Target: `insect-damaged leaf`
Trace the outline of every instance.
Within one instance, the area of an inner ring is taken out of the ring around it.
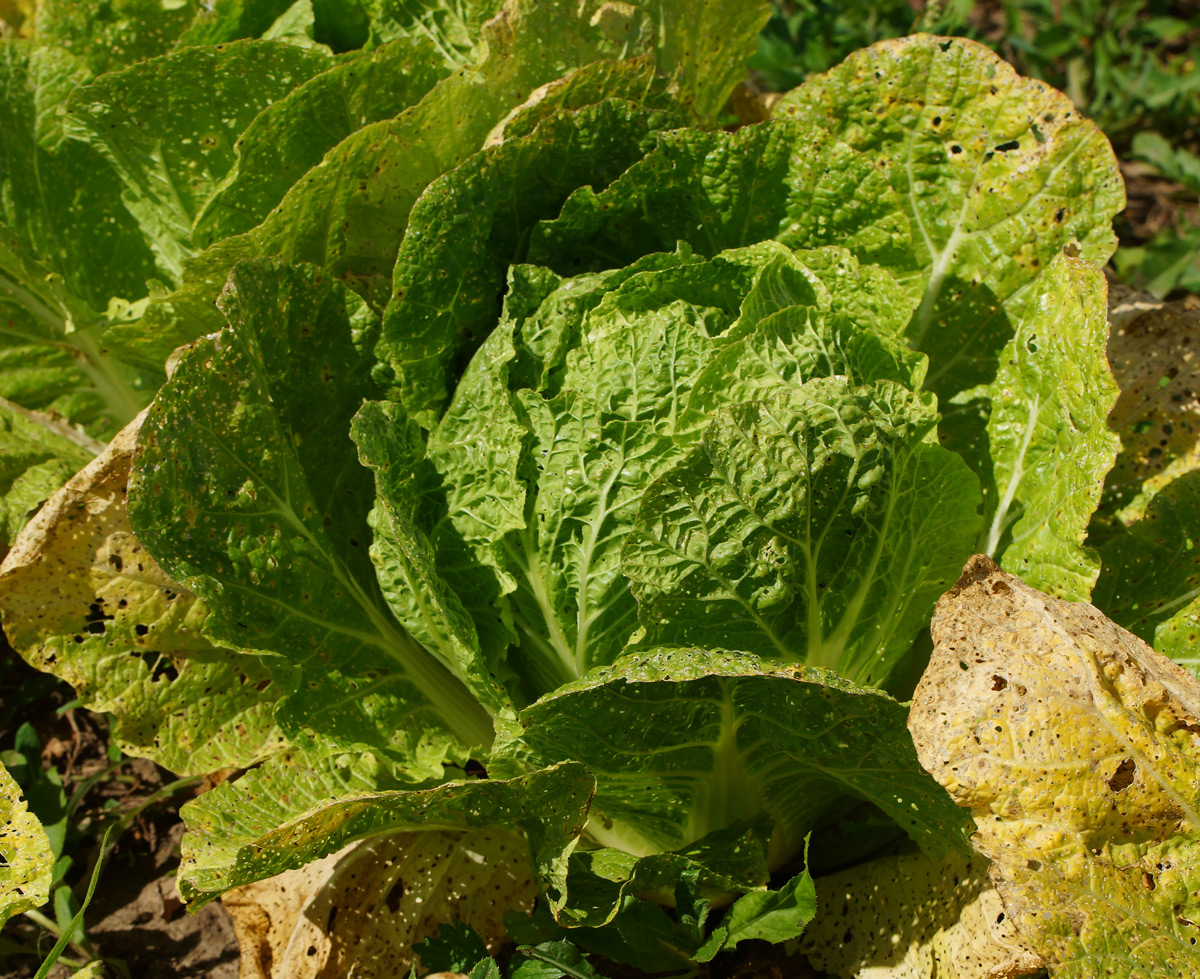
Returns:
[[[1023,939],[1044,959],[1054,976],[1135,975],[1144,978],[1195,975],[1200,963],[1200,689],[1193,678],[1087,604],[1062,602],[1031,588],[978,555],[940,602],[931,627],[936,650],[914,696],[909,725],[922,763],[976,819],[975,847],[992,860],[991,876]]]
[[[800,948],[815,966],[833,975],[872,979],[1006,979],[1031,973],[1042,967],[1038,957],[1022,946],[997,894],[988,879],[986,860],[954,853],[939,861],[920,853],[886,857],[817,879],[818,913],[804,933]]]
[[[45,903],[49,896],[53,858],[46,832],[36,817],[29,811],[19,786],[4,767],[0,764],[0,925],[12,915]]]
[[[113,742],[129,754],[147,757],[177,773],[199,773],[251,765],[281,749],[285,742],[272,717],[278,691],[261,659],[212,645],[201,630],[210,613],[203,601],[164,572],[131,530],[126,505],[126,485],[142,415],[118,434],[106,450],[51,497],[20,534],[0,570],[0,614],[9,643],[32,665],[71,683],[86,707],[111,713]]]
[[[332,974],[384,979],[407,974],[413,966],[413,946],[438,932],[439,925],[463,920],[480,934],[489,948],[496,950],[507,940],[502,917],[509,908],[528,914],[536,894],[527,846],[520,836],[502,830],[399,832],[356,842],[317,862],[228,892],[221,900],[232,917],[242,952],[243,979],[314,979]]]

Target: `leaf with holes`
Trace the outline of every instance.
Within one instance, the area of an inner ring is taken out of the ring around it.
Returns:
[[[991,861],[991,877],[1022,939],[1058,977],[1085,977],[1104,973],[1161,977],[1194,974],[1200,965],[1197,859],[1200,842],[1200,687],[1195,679],[1088,605],[1057,600],[1006,574],[985,556],[976,556],[939,604],[933,623],[934,655],[914,695],[909,724],[922,763],[976,819],[975,847]]]

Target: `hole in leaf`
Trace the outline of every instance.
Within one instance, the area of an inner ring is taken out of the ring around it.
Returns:
[[[1114,792],[1124,791],[1133,781],[1136,773],[1136,764],[1132,759],[1126,758],[1120,764],[1108,781],[1109,788]]]

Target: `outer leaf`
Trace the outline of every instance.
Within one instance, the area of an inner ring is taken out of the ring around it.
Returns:
[[[646,644],[711,642],[791,662],[831,668],[859,682],[880,686],[909,646],[978,530],[976,481],[961,459],[930,441],[930,405],[887,382],[856,389],[839,378],[815,381],[772,399],[720,410],[697,450],[647,490],[622,557],[622,571],[633,580]]]
[[[28,809],[19,787],[5,768],[0,764],[0,856],[4,860],[0,864],[0,925],[13,915],[45,904],[48,899],[54,860],[46,833],[37,819]]]
[[[321,162],[322,156],[343,139],[367,125],[397,115],[421,99],[443,75],[438,58],[431,45],[415,41],[391,43],[361,57],[340,61],[270,104],[245,128],[234,146],[237,161],[198,215],[190,235],[197,247],[205,247],[225,237],[248,231],[261,222],[303,175]]]
[[[1190,471],[1167,484],[1150,499],[1143,517],[1126,530],[1114,534],[1100,549],[1103,565],[1093,596],[1096,606],[1116,622],[1192,672],[1200,673],[1200,559],[1200,472]]]
[[[93,449],[101,447],[69,427],[38,413],[26,411],[11,404],[0,404],[0,541],[9,546],[33,511],[75,473],[93,458]]]
[[[318,979],[322,974],[360,972],[366,967],[375,976],[403,976],[413,967],[414,945],[436,933],[440,924],[462,921],[481,933],[487,946],[498,950],[506,940],[502,917],[508,907],[528,912],[536,897],[526,840],[508,830],[485,829],[477,831],[445,830],[389,834],[354,843],[342,851],[301,868],[225,893],[221,903],[230,912],[243,954],[242,968],[250,971],[247,979],[270,979],[271,975],[300,979]],[[260,962],[270,963],[270,973],[253,971]]]
[[[914,696],[909,724],[922,762],[976,819],[975,847],[992,861],[991,873],[1010,919],[1056,977],[1104,975],[1187,976],[1200,968],[1196,859],[1200,821],[1200,690],[1195,679],[1086,605],[1059,601],[1002,572],[988,558],[977,555],[939,605],[933,624],[934,656]]]
[[[1164,303],[1147,293],[1138,292],[1116,283],[1109,283],[1109,317],[1112,328],[1106,351],[1121,393],[1109,416],[1109,425],[1121,436],[1121,451],[1105,485],[1105,509],[1118,510],[1118,519],[1127,524],[1139,519],[1152,495],[1175,477],[1198,468],[1197,443],[1200,432],[1200,400],[1198,396],[1200,366],[1191,341],[1200,327],[1200,312],[1185,301]]]
[[[192,45],[216,45],[247,38],[261,37],[281,17],[293,6],[292,0],[212,0],[202,6],[191,24],[178,43],[180,47]]]
[[[1120,440],[1107,428],[1106,419],[1118,392],[1103,354],[1107,328],[1104,280],[1098,269],[1060,255],[1033,286],[1014,335],[1002,354],[1002,364],[992,385],[963,393],[956,410],[964,415],[975,412],[978,398],[990,400],[985,458],[966,449],[964,455],[985,482],[985,527],[981,548],[1023,575],[1032,585],[1073,601],[1087,598],[1099,569],[1095,555],[1082,546],[1090,518],[1099,502],[1105,476],[1117,452]],[[956,411],[948,409],[949,445],[956,447]]]
[[[400,38],[429,41],[448,67],[457,68],[479,61],[486,31],[486,22],[500,11],[504,0],[375,0],[371,29],[373,36],[385,41]]]
[[[424,770],[449,750],[448,731],[469,746],[491,743],[491,720],[463,684],[395,622],[381,594],[367,550],[371,536],[366,517],[375,493],[370,472],[359,464],[348,430],[362,399],[378,392],[370,377],[374,322],[347,308],[347,296],[316,271],[264,262],[239,266],[221,303],[234,328],[195,346],[160,393],[139,437],[141,451],[130,479],[130,517],[136,534],[172,576],[197,592],[212,610],[205,630],[215,640],[236,648],[277,654],[267,663],[289,694],[277,715],[290,737],[311,730],[339,745],[392,751]]]
[[[584,824],[595,781],[581,765],[564,764],[507,781],[488,779],[453,782],[425,790],[402,790],[371,755],[321,757],[311,754],[275,757],[234,784],[225,783],[183,808],[188,827],[179,887],[185,898],[202,904],[231,887],[266,878],[333,853],[352,840],[402,830],[511,828],[528,838],[536,879],[554,895],[565,885],[566,861]]]
[[[434,546],[420,525],[421,499],[413,477],[423,466],[425,453],[419,432],[392,404],[368,401],[354,418],[352,432],[362,462],[376,472],[377,501],[369,520],[374,537],[370,552],[384,596],[401,625],[471,691],[493,713],[512,710],[511,701],[493,673],[499,664],[485,662],[475,626],[459,596],[438,573]]]
[[[862,261],[897,267],[908,247],[909,226],[890,185],[870,159],[809,126],[783,120],[743,128],[733,134],[685,129],[659,135],[656,148],[605,189],[585,186],[575,192],[555,219],[543,222],[532,235],[527,260],[566,274],[624,266],[640,256],[656,251],[672,251],[680,240],[709,257],[723,250],[775,238],[790,247],[809,248],[832,245],[848,248]]]
[[[947,408],[942,437],[966,456],[982,482],[989,525],[980,547],[1028,576],[1032,583],[1068,598],[1086,598],[1099,568],[1080,545],[1115,447],[1102,424],[1114,393],[1103,355],[1103,296],[1098,273],[1054,260],[1062,250],[1102,266],[1116,247],[1110,219],[1124,204],[1123,185],[1105,136],[1060,93],[1037,81],[1021,78],[983,46],[975,42],[919,36],[874,45],[785,97],[775,112],[820,127],[869,156],[886,175],[913,229],[911,252],[901,265],[889,268],[907,281],[920,302],[906,333],[911,344],[931,357],[927,386]],[[1070,479],[1037,479],[1039,460],[1071,455]],[[1014,508],[1026,514],[1018,528]]]
[[[597,979],[598,974],[578,948],[567,941],[541,943],[533,947],[528,946],[518,949],[516,956],[517,964],[511,973],[512,979],[559,979],[560,975],[574,979]]]
[[[1124,204],[1123,188],[1113,153],[1102,133],[1061,94],[1039,81],[1022,78],[983,45],[964,39],[917,35],[864,48],[824,75],[812,78],[778,103],[774,114],[823,128],[871,158],[886,176],[913,230],[910,255],[894,272],[906,275],[921,303],[907,331],[911,343],[931,357],[930,387],[945,401],[955,392],[992,380],[1000,349],[1010,336],[1005,320],[1029,301],[1024,292],[1047,270],[1051,258],[1075,240],[1083,259],[1102,266],[1116,247],[1110,219]]]
[[[331,64],[328,53],[275,41],[245,41],[218,47],[192,47],[100,77],[71,101],[71,116],[112,163],[125,184],[124,202],[154,246],[161,268],[178,281],[183,260],[195,250],[193,224],[237,160],[234,144],[261,111]]]
[[[37,0],[34,34],[40,45],[63,48],[82,59],[95,74],[116,70],[138,61],[166,53],[190,24],[200,6],[199,0],[181,0],[165,3],[160,0],[128,0],[116,6],[109,0]]]
[[[260,659],[213,647],[201,634],[209,611],[195,595],[166,575],[133,535],[126,511],[126,485],[140,418],[121,432],[104,452],[50,499],[24,529],[0,570],[0,609],[9,643],[33,665],[71,683],[85,706],[111,714],[113,741],[127,753],[150,758],[177,774],[205,773],[255,764],[285,744],[271,716],[280,692]]]
[[[647,108],[678,109],[680,105],[677,92],[672,89],[669,79],[659,72],[652,54],[648,53],[618,61],[597,61],[570,72],[535,89],[524,102],[512,109],[488,134],[484,147],[510,139],[529,135],[541,121],[563,110],[575,110],[609,99],[627,101]]]
[[[140,295],[153,271],[153,259],[132,219],[120,204],[120,183],[108,165],[89,145],[63,139],[59,108],[70,92],[89,78],[86,69],[63,50],[12,43],[0,47],[0,251],[0,363],[4,376],[0,394],[28,408],[54,411],[107,436],[129,421],[148,400],[148,388],[158,380],[123,366],[103,351],[97,337],[103,310],[113,295]]]
[[[883,693],[853,684],[825,671],[774,667],[748,655],[685,648],[652,650],[629,656],[549,695],[521,713],[522,744],[540,763],[568,758],[583,763],[596,774],[598,786],[587,829],[590,839],[638,856],[681,848],[740,819],[752,822],[764,808],[776,821],[768,853],[769,866],[777,866],[803,849],[804,837],[844,793],[875,802],[931,852],[965,847],[962,815],[919,770],[901,721],[905,709]]]
[[[997,979],[1027,975],[1042,968],[1042,960],[1022,944],[1015,925],[987,877],[987,862],[976,854],[969,859],[957,853],[936,861],[923,854],[904,854],[859,865],[815,882],[820,905],[799,946],[816,968],[835,975],[882,979]]]

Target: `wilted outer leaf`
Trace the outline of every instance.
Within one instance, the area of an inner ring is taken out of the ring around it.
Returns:
[[[261,659],[212,646],[201,631],[209,612],[198,597],[165,574],[132,533],[126,510],[126,483],[141,417],[116,436],[108,448],[48,501],[24,529],[0,569],[0,609],[8,642],[34,666],[70,682],[85,705],[112,715],[114,742],[130,754],[148,757],[177,774],[202,773],[251,765],[284,746],[272,716],[278,693]]]
[[[528,913],[538,892],[531,877],[528,850],[522,838],[499,830],[461,831],[444,830],[384,835],[356,843],[313,864],[226,893],[221,900],[233,919],[241,951],[242,979],[315,979],[328,975],[391,979],[407,974],[413,965],[412,945],[435,934],[440,923],[465,922],[483,937],[489,949],[496,952],[506,939],[502,918],[507,910]]]
[[[1113,498],[1111,505],[1122,506],[1121,519],[1128,523],[1140,517],[1150,496],[1173,478],[1200,466],[1197,445],[1200,435],[1200,308],[1194,301],[1164,302],[1116,283],[1110,283],[1110,319],[1112,327],[1106,350],[1121,393],[1109,416],[1110,426],[1121,436],[1121,451],[1106,484],[1106,493]]]
[[[37,818],[29,812],[19,787],[5,768],[0,764],[0,925],[13,915],[42,905],[48,900],[54,859],[46,833]]]
[[[914,695],[909,724],[922,763],[976,819],[975,847],[992,861],[991,876],[1023,940],[1045,960],[1055,977],[1129,976],[1184,977],[1200,971],[1200,690],[1194,678],[1086,605],[1053,599],[998,569],[988,558],[977,555],[940,603],[933,621],[934,655]]]
[[[921,853],[882,858],[815,881],[819,909],[801,939],[800,948],[816,968],[840,977],[859,979],[1007,979],[1035,972],[1043,966],[1041,960],[1023,945],[987,875],[987,860],[956,853],[937,861]]]
[[[506,781],[494,778],[449,782],[433,788],[406,786],[396,778],[394,768],[371,755],[326,755],[298,750],[290,755],[276,755],[232,784],[227,782],[182,808],[187,828],[179,877],[181,895],[203,904],[231,888],[264,879],[335,853],[348,843],[402,830],[513,830],[527,839],[536,878],[556,897],[565,888],[567,859],[583,830],[596,778],[580,764],[560,764]]]
[[[695,649],[657,649],[631,654],[549,695],[520,713],[521,740],[529,758],[543,764],[571,758],[597,774],[598,786],[587,831],[591,839],[638,856],[679,849],[738,820],[753,821],[764,808],[776,821],[767,860],[772,868],[798,852],[815,822],[842,794],[867,799],[896,819],[922,846],[936,852],[967,846],[961,830],[966,818],[919,768],[902,725],[903,707],[884,694],[851,683],[827,671],[775,666],[750,655]]]

